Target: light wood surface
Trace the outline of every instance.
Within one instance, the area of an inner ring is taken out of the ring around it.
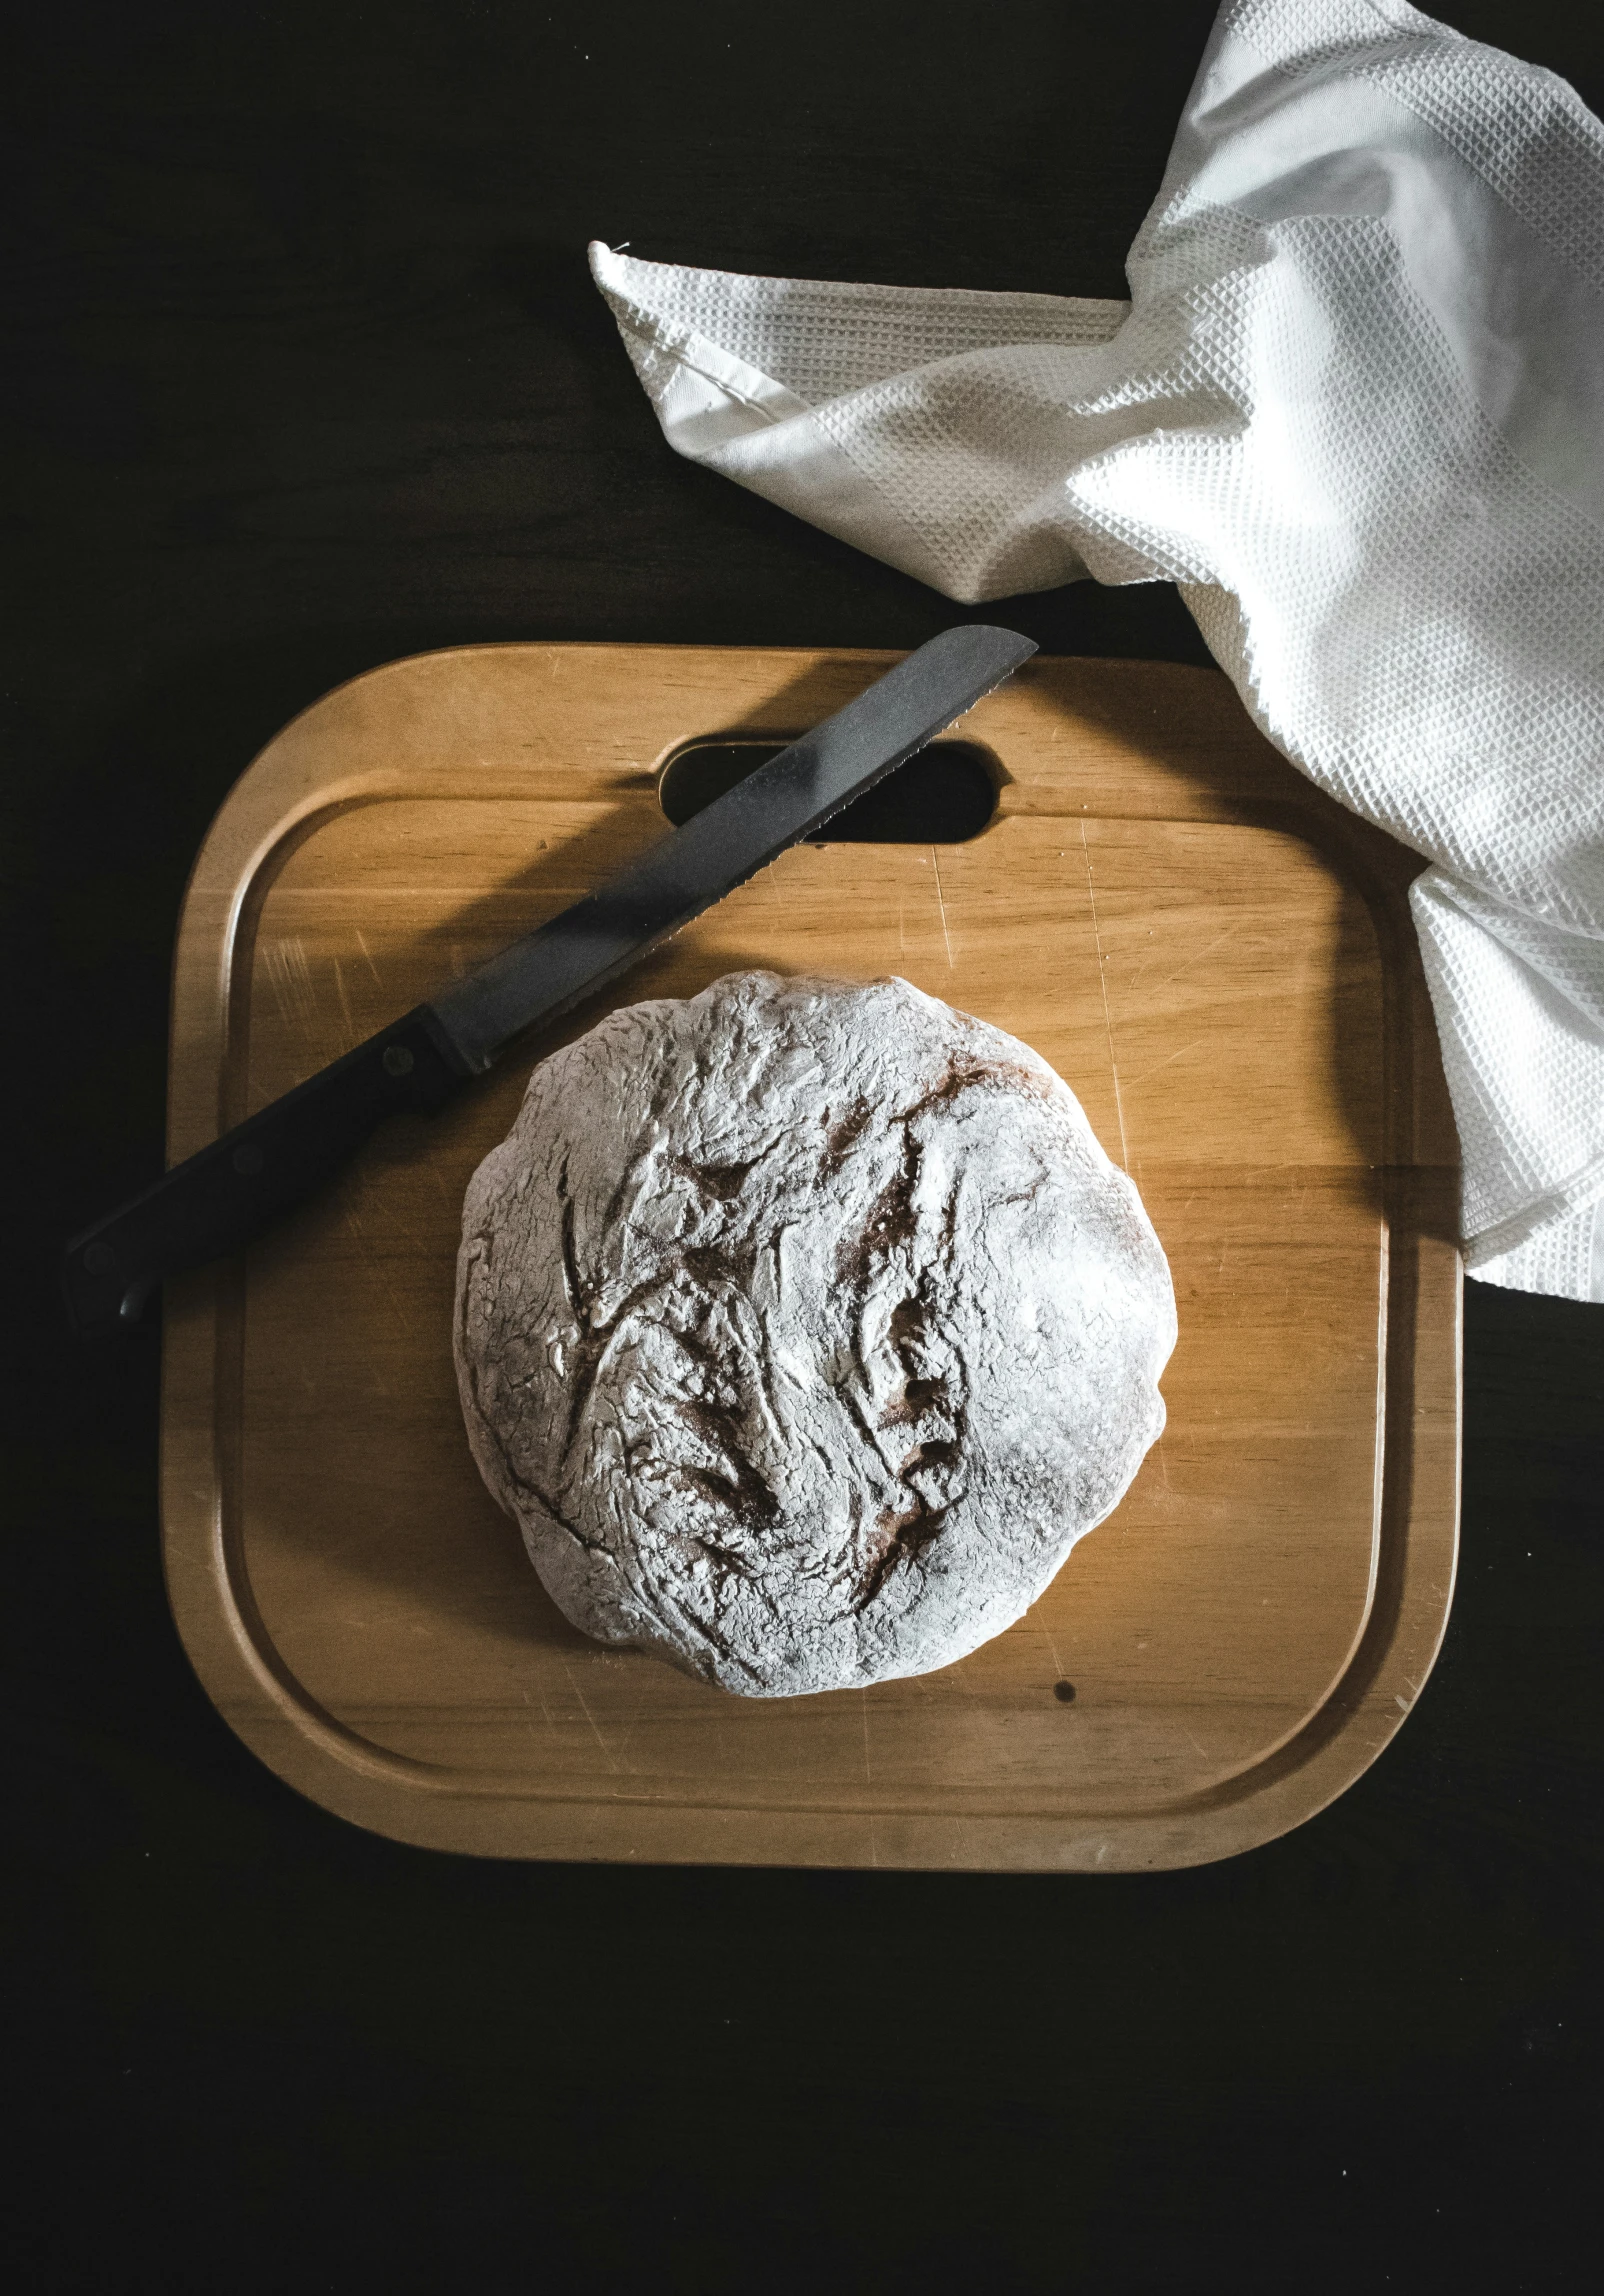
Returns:
[[[1306,1819],[1354,1780],[1400,1726],[1433,1663],[1451,1600],[1457,1529],[1459,1302],[1454,1138],[1403,894],[1419,861],[1324,800],[1260,740],[1222,677],[1176,666],[1040,658],[963,721],[1004,780],[995,823],[965,846],[796,849],[620,983],[615,1001],[692,992],[737,966],[904,977],[1030,1041],[1076,1089],[1108,1151],[1136,1177],[1174,1269],[1181,1337],[1164,1384],[1170,1422],[1126,1499],[1019,1625],[954,1668],[861,1693],[746,1702],[580,1636],[551,1605],[470,1462],[451,1376],[450,1309],[461,1199],[470,1170],[509,1126],[535,1047],[435,1121],[392,1124],[335,1188],[235,1263],[172,1286],[165,1316],[163,1481],[167,1578],[180,1632],[204,1685],[238,1734],[292,1785],[359,1824],[419,1844],[512,1857],[1119,1871],[1197,1863],[1250,1847]],[[231,793],[195,865],[175,960],[169,1148],[175,1160],[595,884],[666,829],[655,791],[664,760],[695,736],[795,733],[861,690],[895,656],[534,644],[467,649],[401,661],[327,696],[275,739]]]

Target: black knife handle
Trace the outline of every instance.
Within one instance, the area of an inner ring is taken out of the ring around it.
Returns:
[[[421,1005],[168,1172],[161,1180],[73,1239],[66,1248],[63,1277],[69,1315],[85,1338],[137,1323],[147,1297],[166,1276],[237,1252],[276,1216],[313,1193],[345,1164],[385,1116],[403,1112],[434,1113],[471,1075],[429,1005]]]

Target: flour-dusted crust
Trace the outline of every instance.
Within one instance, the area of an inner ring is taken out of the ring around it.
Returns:
[[[640,1645],[731,1691],[768,1697],[863,1685],[952,1663],[1018,1619],[1054,1577],[1075,1541],[1112,1511],[1165,1420],[1157,1382],[1176,1337],[1169,1268],[1132,1182],[1107,1160],[1072,1092],[1029,1047],[893,978],[866,985],[744,972],[717,981],[695,998],[625,1007],[535,1069],[513,1132],[480,1166],[467,1189],[454,1336],[468,1438],[489,1488],[519,1524],[540,1577],[569,1619],[603,1641]]]

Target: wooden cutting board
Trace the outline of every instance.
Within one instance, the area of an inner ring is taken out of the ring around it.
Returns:
[[[1456,1565],[1460,1282],[1454,1138],[1404,896],[1419,861],[1319,796],[1256,735],[1222,676],[1174,666],[1039,658],[963,722],[1002,783],[993,825],[958,846],[832,845],[794,850],[627,977],[616,1000],[692,993],[731,968],[902,976],[1032,1043],[1075,1088],[1108,1151],[1135,1176],[1173,1265],[1181,1336],[1164,1383],[1169,1424],[1116,1515],[1083,1542],[1027,1618],[956,1667],[863,1692],[748,1702],[587,1639],[561,1619],[476,1475],[461,1428],[449,1349],[455,1250],[466,1178],[509,1126],[533,1056],[514,1060],[438,1120],[393,1123],[333,1191],[236,1262],[172,1286],[165,1320],[164,1496],[167,1578],[181,1635],[206,1688],[238,1734],[286,1781],[354,1822],[417,1844],[512,1857],[1113,1871],[1200,1863],[1258,1844],[1314,1814],[1367,1767],[1411,1708],[1440,1644]],[[272,742],[230,795],[199,857],[183,913],[174,984],[170,1149],[179,1158],[610,874],[665,830],[657,783],[666,761],[698,736],[795,734],[859,692],[894,656],[527,644],[405,659],[323,699]]]

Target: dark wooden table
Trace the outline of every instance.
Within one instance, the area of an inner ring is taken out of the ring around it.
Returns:
[[[7,2245],[29,2290],[722,2288],[1541,2289],[1585,2284],[1596,2115],[1604,1311],[1469,1289],[1463,1573],[1445,1653],[1416,1714],[1383,1762],[1321,1819],[1246,1859],[1169,1878],[1100,1881],[495,1867],[369,1839],[297,1800],[246,1755],[194,1685],[169,1623],[156,1553],[156,1349],[85,1361],[52,1321],[58,1239],[160,1168],[167,967],[184,871],[223,792],[267,736],[338,680],[409,650],[517,637],[909,646],[961,614],[946,601],[668,454],[583,265],[588,236],[732,269],[1114,295],[1212,14],[1211,0],[1018,0],[1006,9],[864,0],[749,12],[477,0],[61,0],[7,10],[5,392],[4,840],[11,1027],[5,1733],[16,1879],[6,1901],[20,2091]],[[998,609],[1057,651],[1206,660],[1173,590],[1079,586]],[[1604,107],[1597,12],[1551,0],[1476,0],[1456,24],[1554,66]]]

